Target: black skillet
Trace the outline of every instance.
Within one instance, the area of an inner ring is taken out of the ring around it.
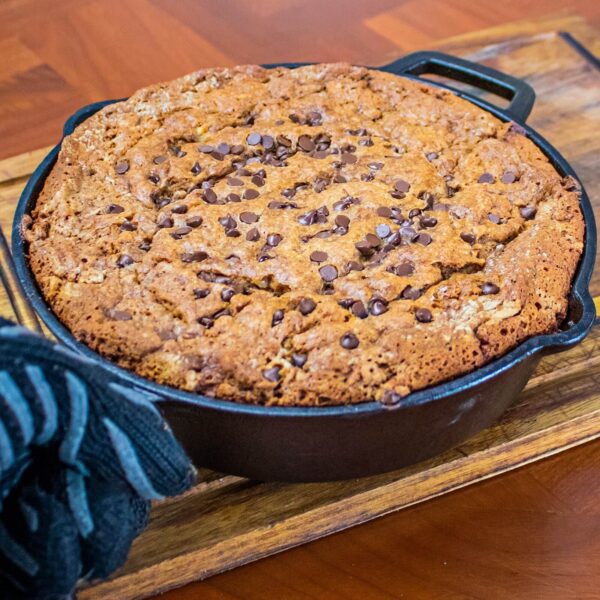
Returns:
[[[181,442],[197,465],[262,480],[319,481],[351,478],[384,472],[417,462],[451,448],[496,420],[519,394],[543,355],[564,350],[580,342],[591,329],[595,316],[594,304],[588,289],[596,251],[596,232],[592,208],[586,192],[582,189],[581,204],[586,224],[585,249],[574,279],[569,299],[569,315],[557,333],[532,337],[502,357],[468,374],[410,395],[393,410],[373,401],[351,406],[294,408],[244,405],[185,392],[151,382],[114,365],[77,341],[56,317],[40,294],[27,260],[27,245],[21,236],[20,225],[24,215],[31,211],[58,154],[60,143],[36,169],[23,192],[16,211],[13,227],[13,254],[18,276],[30,301],[45,324],[61,342],[87,356],[101,362],[115,377],[148,390],[159,397],[158,404]],[[576,177],[574,171],[561,155],[537,133],[524,124],[533,106],[535,94],[527,83],[484,66],[435,52],[418,52],[384,66],[380,70],[419,80],[419,75],[436,74],[496,94],[510,101],[508,108],[500,108],[472,95],[450,88],[454,92],[503,120],[516,122],[541,149],[561,175]],[[74,114],[65,124],[64,135],[72,133],[75,127],[104,106],[116,101],[105,101],[86,106]],[[298,67],[302,63],[294,63],[274,66]],[[425,80],[430,85],[445,86]]]

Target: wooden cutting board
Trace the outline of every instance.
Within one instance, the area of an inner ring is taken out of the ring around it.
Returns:
[[[140,598],[208,576],[306,542],[520,466],[596,438],[600,437],[600,323],[584,343],[568,352],[544,359],[519,399],[499,422],[454,450],[426,462],[385,475],[328,484],[297,484],[263,483],[201,470],[199,484],[186,495],[154,505],[149,527],[134,543],[128,562],[109,580],[80,590],[81,599],[109,597],[123,599]],[[578,18],[564,15],[536,21],[521,22],[441,42],[439,49],[485,63],[531,82],[539,97],[529,122],[549,139],[574,166],[600,214],[600,67],[584,50],[573,45],[571,36],[595,54],[600,54],[600,36]],[[0,223],[8,232],[15,203],[26,180],[47,149],[0,161]],[[595,270],[591,292],[600,296],[600,269]],[[11,315],[8,300],[0,295],[0,315]]]

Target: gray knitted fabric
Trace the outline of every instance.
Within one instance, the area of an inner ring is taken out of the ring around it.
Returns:
[[[181,493],[193,484],[196,471],[153,403],[156,399],[146,392],[118,382],[99,365],[5,320],[0,320],[0,597],[5,598],[68,598],[79,579],[105,578],[124,562],[132,542],[147,524],[150,501]]]

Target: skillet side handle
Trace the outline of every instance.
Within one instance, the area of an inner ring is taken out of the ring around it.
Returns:
[[[524,81],[483,65],[438,52],[423,51],[410,54],[380,68],[380,70],[399,75],[405,74],[418,76],[426,74],[434,74],[474,86],[485,91],[493,93],[510,101],[508,108],[503,110],[512,120],[523,123],[527,120],[535,101],[535,93],[532,87]]]
[[[544,345],[542,352],[545,355],[558,353],[571,348],[582,341],[591,331],[595,327],[600,327],[600,318],[597,318],[594,299],[586,288],[583,292],[576,290],[570,300],[569,313],[572,313],[566,318],[573,324],[568,324],[565,330],[553,335],[549,336],[550,342]]]

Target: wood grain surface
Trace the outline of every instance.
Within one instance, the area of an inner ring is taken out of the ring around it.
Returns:
[[[80,105],[97,99],[126,95],[140,85],[172,77],[202,65],[299,59],[338,60],[382,64],[405,50],[437,46],[529,79],[539,96],[530,122],[556,145],[576,167],[596,206],[600,207],[600,88],[599,73],[557,33],[565,29],[600,55],[600,37],[581,19],[566,14],[501,26],[479,33],[476,29],[519,17],[532,17],[560,7],[559,2],[452,2],[424,1],[319,2],[295,0],[250,2],[84,1],[7,0],[0,7],[0,139],[4,140],[0,155],[8,155],[55,141],[65,117]],[[432,598],[597,598],[597,582],[600,577],[600,518],[597,501],[600,484],[600,446],[596,442],[518,471],[407,510],[162,596],[168,598]],[[136,543],[128,563],[114,580],[83,591],[81,597],[134,598],[197,579],[447,492],[597,437],[600,431],[600,332],[598,328],[584,344],[564,354],[545,359],[516,405],[497,424],[454,451],[424,464],[383,476],[334,484],[302,485],[264,484],[205,472],[202,483],[184,497],[155,506],[150,527]],[[44,150],[0,162],[0,225],[10,223],[14,201],[32,168],[43,156]],[[583,0],[572,4],[600,25],[600,6]],[[448,34],[463,34],[439,44],[434,40]],[[600,294],[600,278],[595,277],[592,290]],[[0,298],[0,314],[7,314],[7,303]]]

